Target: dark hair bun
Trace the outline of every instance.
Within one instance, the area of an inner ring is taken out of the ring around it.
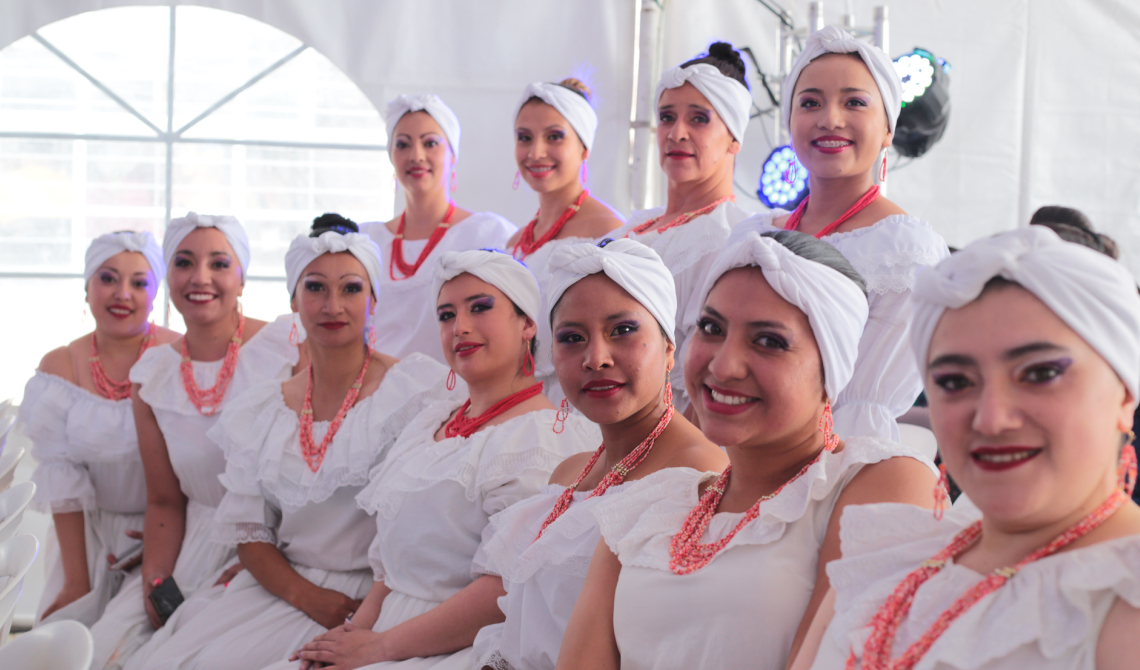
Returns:
[[[577,78],[570,77],[558,82],[558,85],[571,90],[583,96],[588,102],[592,102],[592,92],[589,86]]]
[[[750,87],[746,79],[745,64],[740,54],[731,43],[723,42],[716,42],[709,46],[708,55],[690,60],[681,66],[686,67],[700,63],[707,63],[718,68],[723,75],[737,80],[750,91]]]
[[[355,233],[359,232],[359,228],[356,223],[336,213],[326,213],[314,219],[309,237],[319,237],[322,233],[330,231],[342,234]]]

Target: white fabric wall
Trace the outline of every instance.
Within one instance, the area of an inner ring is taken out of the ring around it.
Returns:
[[[953,246],[1025,223],[1038,205],[1061,204],[1080,208],[1119,243],[1132,270],[1140,273],[1140,47],[1140,2],[1121,0],[897,0],[890,5],[892,56],[921,45],[952,62],[952,116],[946,136],[925,156],[889,177],[890,197],[911,212],[931,221]],[[594,67],[594,84],[601,97],[599,138],[590,161],[590,188],[624,212],[629,207],[629,131],[635,22],[640,0],[481,0],[477,3],[442,0],[197,0],[188,3],[240,12],[291,33],[325,54],[351,77],[378,107],[399,91],[433,91],[443,96],[462,118],[465,133],[457,199],[467,207],[499,211],[521,225],[533,214],[536,199],[524,186],[514,193],[508,187],[515,173],[509,113],[524,83],[535,79],[556,80],[583,63]],[[666,0],[661,29],[661,65],[667,67],[688,59],[717,38],[752,47],[767,72],[776,70],[776,21],[756,0]],[[42,26],[82,11],[142,3],[135,0],[0,0],[0,48]],[[773,124],[767,117],[753,121],[737,168],[738,200],[743,207],[762,208],[752,196],[761,162],[769,149]],[[836,23],[850,6],[861,24],[870,24],[875,0],[825,2],[825,20]],[[807,0],[784,1],[799,25],[806,24]],[[758,84],[753,94],[762,109],[769,105]]]

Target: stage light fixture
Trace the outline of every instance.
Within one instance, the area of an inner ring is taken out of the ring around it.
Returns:
[[[950,111],[949,82],[950,64],[925,49],[917,48],[895,60],[894,66],[902,81],[903,93],[901,110],[892,144],[900,155],[915,158],[927,152],[944,135]]]
[[[790,145],[775,147],[764,162],[757,195],[767,208],[795,209],[809,193],[808,172],[798,160]]]

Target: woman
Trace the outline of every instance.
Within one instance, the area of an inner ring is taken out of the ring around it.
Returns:
[[[387,270],[380,283],[385,305],[374,317],[377,350],[399,358],[418,352],[442,362],[441,352],[435,344],[437,327],[433,310],[434,296],[430,295],[434,268],[440,255],[447,252],[489,247],[502,248],[516,230],[515,226],[500,216],[489,212],[471,212],[457,207],[447,192],[456,188],[455,164],[459,156],[460,124],[452,110],[435,95],[401,95],[387,104],[386,117],[390,156],[397,180],[403,189],[406,203],[404,211],[391,221],[366,224],[361,229],[380,246]]]
[[[427,403],[445,395],[443,365],[417,353],[402,361],[372,350],[367,340],[382,274],[379,248],[349,220],[327,214],[315,220],[312,233],[295,238],[286,256],[287,283],[292,307],[308,334],[309,368],[283,383],[268,380],[235,399],[210,434],[226,454],[226,470],[221,480],[227,491],[218,509],[215,539],[236,547],[245,570],[234,578],[222,595],[189,620],[169,640],[150,650],[147,663],[138,663],[141,652],[129,663],[130,668],[235,670],[256,669],[281,659],[317,634],[339,625],[354,611],[372,584],[366,548],[375,535],[376,523],[355,504],[355,498],[407,422]]]
[[[842,436],[873,435],[896,441],[900,437],[895,419],[909,409],[921,390],[921,379],[907,345],[909,298],[918,271],[945,258],[949,254],[945,241],[924,221],[910,215],[880,194],[874,175],[886,181],[886,149],[890,147],[901,104],[901,83],[890,58],[877,48],[864,43],[832,25],[809,36],[784,85],[793,93],[783,99],[783,114],[797,157],[809,173],[810,194],[792,214],[779,209],[753,217],[738,227],[736,236],[779,229],[799,230],[830,243],[840,251],[867,282],[871,310],[852,381],[835,401],[836,432]]]
[[[817,668],[1014,669],[1133,668],[1140,653],[1140,507],[1127,499],[1136,477],[1131,425],[1140,382],[1140,303],[1132,276],[1120,264],[1090,249],[1064,241],[1040,225],[977,241],[919,277],[911,339],[923,373],[933,426],[946,469],[966,495],[939,522],[919,510],[894,504],[852,509],[842,518],[846,557],[831,566],[834,618],[823,608],[810,637],[824,636],[813,663],[809,645],[796,666]]]
[[[711,45],[707,56],[696,58],[663,73],[656,89],[657,137],[660,165],[668,180],[667,206],[634,213],[612,237],[632,237],[656,251],[674,275],[678,304],[674,336],[680,356],[692,331],[682,326],[695,320],[696,298],[714,258],[721,251],[733,227],[750,216],[733,203],[733,174],[736,154],[740,151],[753,103],[746,81],[743,60],[730,44],[718,42]],[[683,400],[684,381],[681,366],[677,366],[670,381],[681,398],[678,404],[683,408],[688,403]]]
[[[34,507],[52,514],[56,543],[49,535],[47,581],[39,607],[41,621],[71,619],[93,625],[136,564],[110,570],[117,557],[129,558],[141,538],[146,492],[132,415],[128,371],[148,347],[171,343],[178,334],[147,322],[165,270],[161,250],[151,233],[123,231],[99,236],[88,246],[84,271],[86,300],[95,321],[95,330],[47,354],[27,386],[19,410],[19,426],[30,439],[37,466],[31,478],[37,485]]]
[[[568,78],[556,84],[536,82],[526,88],[516,108],[515,121],[515,155],[520,175],[538,195],[540,205],[535,217],[509,240],[508,247],[514,256],[527,264],[544,290],[551,275],[548,264],[552,252],[561,246],[600,238],[623,224],[623,220],[609,205],[591,196],[583,185],[586,162],[593,144],[598,121],[591,99],[590,89],[578,79]],[[548,397],[557,404],[562,397],[548,346],[544,346],[536,354],[536,377],[543,382]],[[540,318],[538,336],[540,342],[551,342],[550,323]]]
[[[557,414],[533,376],[532,359],[540,299],[535,278],[521,263],[503,252],[474,250],[444,254],[437,265],[435,284],[441,344],[452,370],[467,384],[450,397],[428,407],[410,422],[357,501],[376,516],[377,533],[369,551],[376,581],[349,623],[314,639],[297,653],[306,668],[314,661],[344,668],[383,668],[466,667],[470,662],[470,647],[480,627],[503,619],[495,601],[503,592],[497,580],[487,576],[472,579],[471,565],[488,517],[535,493],[564,458],[597,445],[598,433],[586,420],[570,416],[561,434],[551,430]],[[285,663],[280,668],[297,668],[296,663]]]
[[[250,254],[248,239],[239,221],[229,216],[201,216],[193,213],[170,222],[164,238],[163,251],[171,300],[184,319],[187,332],[177,343],[148,349],[130,371],[134,414],[147,491],[141,579],[126,584],[91,630],[96,644],[92,668],[119,668],[164,623],[148,597],[157,585],[170,577],[184,597],[229,579],[219,571],[236,563],[233,548],[211,542],[215,510],[226,490],[218,479],[225,467],[224,453],[206,434],[231,398],[262,379],[286,380],[299,362],[299,353],[289,334],[291,321],[287,316],[271,324],[242,316],[239,304]]]
[[[558,668],[784,668],[827,590],[826,563],[840,556],[838,516],[847,505],[891,500],[931,506],[935,479],[931,462],[907,446],[871,437],[840,439],[831,431],[830,399],[836,397],[850,377],[868,307],[859,277],[834,249],[803,234],[784,232],[762,237],[754,233],[718,256],[703,289],[701,314],[685,360],[685,376],[702,429],[711,441],[726,445],[730,465],[721,475],[684,468],[666,469],[636,483],[618,499],[599,504],[595,511],[604,543],[598,547],[564,641]],[[663,638],[662,630],[684,630],[686,634]]]
[[[671,274],[653,251],[631,240],[616,240],[603,247],[586,244],[563,245],[551,258],[551,320],[558,338],[553,359],[571,404],[601,429],[603,444],[594,452],[573,456],[558,467],[540,493],[491,518],[473,568],[478,573],[499,575],[507,594],[498,601],[506,621],[482,628],[475,641],[473,669],[489,667],[499,670],[554,670],[567,623],[586,577],[586,570],[600,536],[593,514],[596,505],[617,495],[632,482],[668,466],[720,471],[728,463],[723,452],[671,407],[668,380],[674,361],[675,291]],[[613,394],[603,385],[615,385]]]

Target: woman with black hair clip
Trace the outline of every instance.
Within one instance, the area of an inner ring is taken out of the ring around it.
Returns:
[[[257,669],[280,659],[319,632],[338,626],[356,609],[372,582],[366,549],[375,534],[375,523],[353,500],[367,482],[369,470],[380,462],[404,426],[425,404],[444,395],[444,366],[418,353],[401,360],[373,350],[369,338],[382,266],[378,247],[349,220],[328,213],[314,221],[312,233],[294,238],[285,260],[291,305],[305,329],[312,364],[289,381],[268,381],[235,398],[210,435],[226,454],[226,470],[220,479],[227,490],[217,512],[214,540],[236,548],[246,570],[233,578],[221,596],[197,612],[159,645],[150,645],[133,658],[128,669]]]
[[[727,42],[715,42],[706,54],[663,72],[656,89],[657,141],[660,165],[668,180],[667,206],[633,213],[624,226],[607,236],[616,238],[629,237],[650,247],[659,255],[674,276],[677,299],[677,323],[673,331],[679,357],[692,330],[685,328],[698,308],[695,297],[715,256],[720,252],[734,227],[751,215],[735,205],[733,191],[734,160],[741,148],[753,104],[740,54]],[[671,379],[679,407],[687,407],[681,366],[675,367]]]

